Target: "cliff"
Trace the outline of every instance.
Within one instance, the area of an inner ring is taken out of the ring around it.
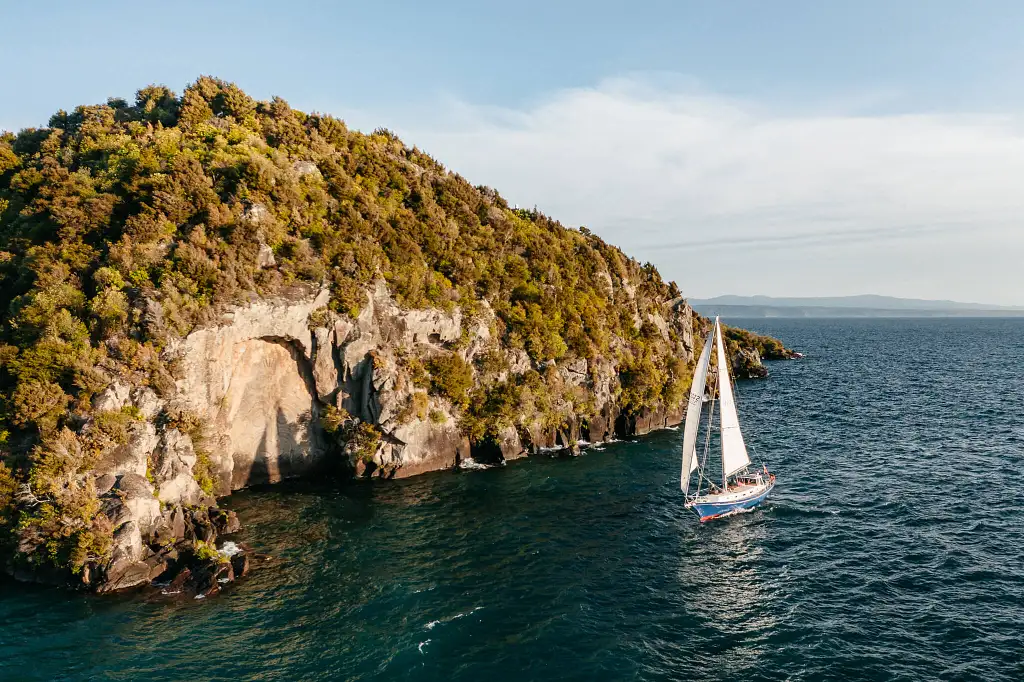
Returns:
[[[109,590],[172,577],[207,593],[249,564],[215,552],[217,536],[237,529],[237,519],[217,508],[216,499],[248,485],[319,473],[350,477],[401,477],[478,462],[498,463],[549,448],[637,435],[681,421],[695,353],[709,325],[652,266],[639,264],[585,229],[569,229],[537,212],[511,209],[494,190],[470,184],[385,130],[364,136],[331,117],[296,112],[280,99],[258,103],[229,83],[202,77],[179,97],[158,85],[140,90],[133,105],[117,99],[53,116],[48,127],[0,136],[0,356],[0,560],[13,575]],[[761,374],[760,356],[786,355],[778,341],[730,329],[729,346],[737,376]]]

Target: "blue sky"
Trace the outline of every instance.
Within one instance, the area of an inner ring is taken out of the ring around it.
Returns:
[[[300,109],[329,111],[363,129],[387,125],[473,181],[495,186],[514,202],[538,207],[570,224],[585,224],[638,257],[653,262],[695,297],[719,294],[830,295],[869,293],[1024,304],[1024,277],[1016,273],[1024,248],[1018,216],[1024,215],[1024,124],[1024,2],[894,2],[402,2],[68,3],[4,3],[0,33],[0,129],[43,124],[55,110],[130,94],[152,81],[180,89],[203,72],[232,80],[260,99],[279,94]]]

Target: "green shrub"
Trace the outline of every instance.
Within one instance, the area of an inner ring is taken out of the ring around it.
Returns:
[[[454,404],[464,407],[468,399],[470,390],[473,386],[473,378],[472,367],[459,356],[453,354],[433,356],[427,364],[431,379],[431,391],[447,398]]]
[[[193,544],[193,552],[197,559],[204,561],[220,561],[222,557],[218,551],[214,543],[201,540],[196,540]]]
[[[372,460],[378,448],[382,435],[378,427],[367,422],[360,422],[349,434],[348,438],[349,446],[353,454],[359,459],[367,463]]]
[[[334,405],[328,404],[321,409],[320,416],[320,423],[322,428],[329,434],[335,434],[340,432],[342,428],[351,418],[347,411]]]
[[[414,419],[423,420],[427,418],[429,406],[429,400],[427,394],[422,391],[414,391],[410,395],[407,403],[398,417],[399,423],[408,423]]]

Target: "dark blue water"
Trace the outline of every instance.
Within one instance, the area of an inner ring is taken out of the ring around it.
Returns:
[[[917,680],[1024,680],[1024,320],[755,320],[745,325],[778,336],[807,354],[806,360],[772,364],[770,380],[740,383],[737,397],[748,442],[780,474],[776,496],[761,510],[700,526],[683,510],[678,485],[680,432],[665,432],[570,459],[532,458],[496,470],[428,475],[405,481],[334,490],[292,486],[240,494],[229,501],[246,525],[243,539],[276,559],[217,598],[171,602],[145,594],[96,598],[10,584],[0,587],[0,679],[65,679],[626,680]]]

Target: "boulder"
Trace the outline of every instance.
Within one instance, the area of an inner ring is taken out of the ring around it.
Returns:
[[[231,557],[230,562],[236,579],[247,575],[250,569],[250,561],[248,553],[244,552],[241,552]]]
[[[210,523],[217,535],[231,534],[237,532],[241,527],[240,523],[234,511],[226,510],[211,506],[208,510],[208,516]]]
[[[163,409],[163,402],[151,388],[147,387],[140,387],[133,390],[131,394],[131,399],[132,403],[139,411],[141,417],[147,421],[151,421],[155,419]]]
[[[97,585],[97,591],[106,592],[124,589],[149,582],[165,571],[166,565],[162,560],[155,558],[142,541],[142,533],[137,523],[129,520],[114,532],[110,559],[106,566],[103,581]]]
[[[153,542],[158,545],[166,547],[184,538],[185,534],[185,525],[184,512],[180,506],[177,506],[172,509],[168,509],[163,511],[161,518],[157,523],[153,532]]]
[[[316,164],[310,161],[298,160],[293,163],[292,168],[299,177],[303,177],[310,176],[318,180],[323,178]]]
[[[156,452],[154,477],[158,483],[158,497],[161,503],[174,505],[178,504],[193,505],[201,503],[206,496],[200,488],[193,475],[193,468],[197,460],[191,437],[173,428],[166,428],[160,438],[160,442]]]
[[[93,400],[93,408],[97,411],[119,411],[130,402],[130,387],[119,381],[114,381],[109,385],[98,395]]]
[[[148,422],[137,422],[131,425],[128,442],[105,452],[93,471],[98,474],[112,474],[116,476],[132,473],[142,477],[146,476],[149,464],[149,460],[159,441],[155,426]]]
[[[512,348],[507,351],[507,360],[510,374],[515,375],[521,374],[531,369],[532,363],[529,356],[525,350]]]
[[[234,580],[234,572],[231,562],[226,560],[221,561],[211,560],[194,568],[191,572],[191,578],[197,596],[211,596],[219,592],[222,585]]]
[[[242,215],[242,220],[251,224],[258,224],[272,219],[270,212],[264,204],[260,203],[254,203],[244,208]]]
[[[112,489],[117,480],[117,476],[107,473],[109,474],[102,474],[97,476],[94,483],[97,496],[103,496]]]
[[[160,502],[155,496],[153,487],[145,478],[134,473],[126,473],[118,478],[117,482],[112,490],[120,499],[131,520],[135,522],[142,533],[148,534],[155,526],[161,517]]]

